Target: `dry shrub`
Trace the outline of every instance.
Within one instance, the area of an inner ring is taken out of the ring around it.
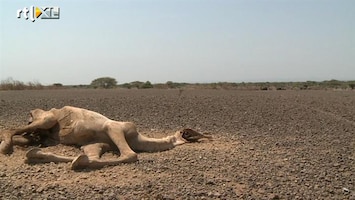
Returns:
[[[17,90],[34,89],[43,89],[43,85],[37,81],[32,82],[28,82],[26,85],[25,83],[21,81],[15,80],[12,78],[8,78],[6,79],[1,81],[0,84],[0,90]]]

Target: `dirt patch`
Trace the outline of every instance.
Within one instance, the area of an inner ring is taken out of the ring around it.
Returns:
[[[123,121],[134,121],[142,134],[158,137],[165,136],[183,128],[192,128],[198,131],[211,133],[214,137],[215,141],[182,145],[172,150],[158,153],[140,153],[138,162],[100,169],[77,172],[70,170],[70,164],[44,164],[30,165],[24,164],[24,153],[29,149],[16,147],[14,153],[9,156],[0,155],[0,199],[228,199],[355,199],[355,91],[261,91],[249,92],[218,90],[123,90],[53,90],[31,91],[0,91],[0,130],[26,124],[29,110],[36,108],[48,109],[68,105],[81,107],[99,112],[112,119]],[[68,155],[78,155],[81,151],[75,147],[59,146],[46,148],[42,150]],[[106,158],[118,156],[107,152]]]

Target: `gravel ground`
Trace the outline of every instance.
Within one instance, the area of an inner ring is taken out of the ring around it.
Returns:
[[[110,90],[69,90],[12,91],[0,91],[0,129],[13,128],[27,123],[29,110],[36,108],[48,109],[68,105],[86,108],[103,114],[112,119],[137,123],[140,132],[146,135],[157,137],[165,136],[183,128],[190,128],[213,134],[214,141],[186,144],[165,152],[139,154],[139,161],[132,164],[124,164],[97,170],[71,171],[69,163],[54,164],[54,163],[31,165],[24,164],[24,154],[30,148],[16,147],[14,153],[8,156],[0,155],[0,199],[355,199],[355,91],[244,91],[222,90],[127,90],[122,89]],[[47,147],[42,150],[67,155],[79,155],[80,149],[73,147],[60,145],[53,147]],[[116,157],[114,153],[106,153],[104,157]]]

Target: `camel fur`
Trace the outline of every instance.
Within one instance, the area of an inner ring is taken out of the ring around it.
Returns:
[[[134,162],[138,160],[136,152],[155,152],[168,150],[185,143],[192,142],[196,142],[203,138],[212,139],[209,135],[202,134],[190,129],[185,129],[167,137],[158,139],[147,137],[138,133],[134,124],[130,122],[122,122],[112,120],[96,112],[85,109],[68,106],[58,109],[54,108],[48,111],[37,109],[30,111],[30,117],[29,124],[20,128],[9,130],[3,130],[0,135],[0,153],[5,154],[11,153],[13,145],[19,145],[24,146],[28,145],[39,144],[47,146],[60,144],[81,146],[83,154],[76,157],[63,156],[45,152],[38,148],[30,149],[26,154],[26,163],[71,162],[71,169],[96,168],[100,168],[106,166]],[[101,155],[109,150],[119,150],[120,154],[119,158],[107,160],[100,159]]]

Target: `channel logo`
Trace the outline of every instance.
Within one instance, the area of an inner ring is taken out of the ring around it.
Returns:
[[[46,6],[48,7],[42,7],[32,6],[29,8],[25,7],[25,8],[17,10],[17,18],[21,18],[23,16],[26,20],[30,19],[33,23],[36,19],[59,19],[60,17],[60,8],[58,7],[52,7]]]

